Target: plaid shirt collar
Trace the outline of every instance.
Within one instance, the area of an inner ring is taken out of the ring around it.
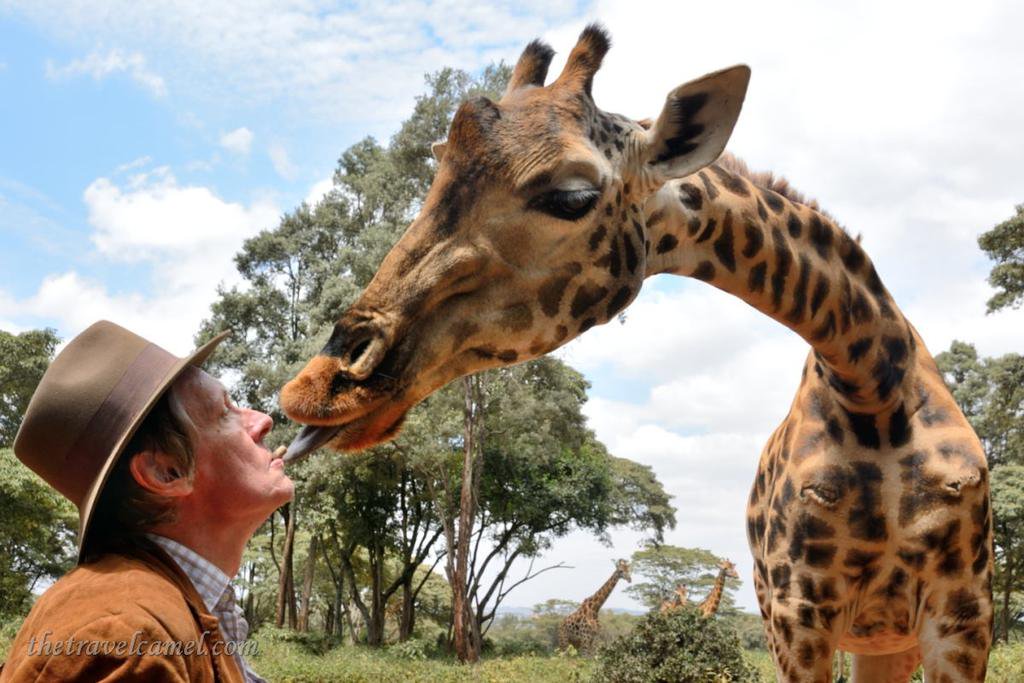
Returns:
[[[202,599],[209,612],[214,613],[231,580],[227,575],[216,566],[189,548],[171,539],[154,534],[145,535],[171,556],[193,584]]]

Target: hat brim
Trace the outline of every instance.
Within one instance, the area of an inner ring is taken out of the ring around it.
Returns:
[[[78,549],[77,562],[81,564],[88,539],[89,526],[99,497],[119,457],[138,429],[158,401],[180,375],[189,367],[200,367],[209,357],[229,333],[225,331],[219,334],[192,353],[173,365],[140,410],[130,422],[128,427],[116,443],[95,480],[89,489],[80,510],[79,519]]]

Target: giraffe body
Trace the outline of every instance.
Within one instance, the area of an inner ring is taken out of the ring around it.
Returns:
[[[564,649],[571,645],[579,652],[587,654],[591,651],[596,638],[600,631],[599,612],[604,603],[620,579],[625,578],[628,582],[632,581],[628,563],[624,560],[618,560],[611,576],[593,595],[583,601],[579,607],[561,622],[558,632],[559,649]]]
[[[688,588],[683,584],[678,584],[674,590],[673,595],[669,598],[663,601],[658,610],[663,613],[671,611],[686,606],[688,602]]]
[[[780,680],[829,682],[834,649],[854,653],[853,681],[865,683],[880,669],[896,673],[922,661],[929,681],[983,681],[991,632],[992,548],[987,466],[979,441],[953,400],[921,338],[904,317],[858,242],[780,179],[752,173],[723,150],[740,110],[750,72],[743,66],[717,72],[672,90],[655,122],[639,122],[599,110],[591,98],[591,84],[609,43],[601,29],[586,29],[557,80],[544,85],[552,49],[535,41],[523,52],[503,99],[467,101],[455,115],[448,140],[437,148],[438,171],[419,215],[386,258],[362,297],[341,317],[324,349],[282,390],[281,405],[291,418],[308,424],[285,457],[296,457],[326,442],[338,450],[358,449],[393,437],[409,408],[451,380],[468,373],[538,357],[617,315],[636,295],[644,279],[660,272],[692,277],[730,293],[799,334],[811,347],[794,403],[761,454],[747,509],[747,535],[754,558],[754,583]]]

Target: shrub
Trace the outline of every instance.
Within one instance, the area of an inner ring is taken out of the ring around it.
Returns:
[[[678,609],[667,613],[653,612],[644,617],[632,632],[614,641],[599,651],[594,683],[652,683],[656,681],[671,681],[681,683],[708,683],[712,681],[757,681],[755,674],[745,662],[739,640],[735,632],[726,625],[713,618],[704,618],[695,609]]]

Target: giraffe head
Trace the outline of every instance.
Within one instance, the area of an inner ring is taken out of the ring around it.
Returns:
[[[723,572],[726,577],[737,579],[740,578],[734,564],[727,559],[722,559],[719,564],[719,569]]]
[[[631,583],[631,573],[629,564],[625,559],[620,559],[615,562],[616,568],[619,573],[619,575],[629,583]]]
[[[583,31],[558,79],[544,85],[553,49],[535,40],[526,47],[499,102],[477,98],[463,103],[454,115],[447,141],[435,145],[437,172],[420,212],[384,260],[360,299],[341,315],[326,346],[281,390],[281,405],[290,418],[308,426],[290,447],[289,460],[326,443],[339,450],[357,450],[393,437],[409,408],[452,380],[477,371],[539,357],[614,316],[636,296],[645,275],[647,244],[643,202],[667,180],[691,174],[714,161],[721,154],[737,120],[749,78],[749,68],[739,66],[714,73],[673,89],[655,123],[641,123],[599,110],[591,96],[592,81],[610,44],[604,29],[591,25]]]

